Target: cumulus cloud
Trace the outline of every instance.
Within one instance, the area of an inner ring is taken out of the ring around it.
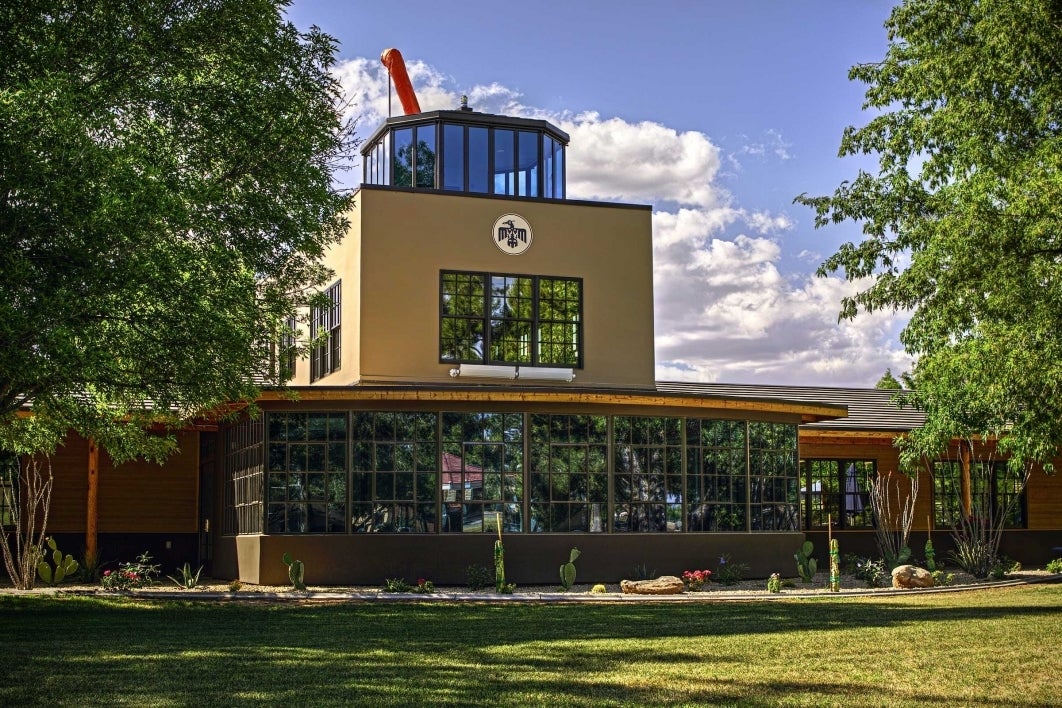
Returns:
[[[812,275],[822,256],[803,249],[790,260],[811,265],[808,271],[785,274],[778,267],[788,246],[785,236],[797,227],[782,205],[775,211],[744,209],[718,182],[723,161],[738,165],[735,154],[725,156],[708,135],[695,131],[680,132],[656,121],[631,122],[594,113],[550,113],[525,104],[518,90],[496,83],[456,89],[453,80],[424,62],[406,61],[423,110],[456,108],[463,93],[476,111],[550,120],[572,136],[568,157],[568,197],[653,204],[657,376],[662,380],[809,385],[871,386],[888,367],[899,373],[912,365],[895,338],[907,316],[885,312],[861,315],[853,322],[836,322],[841,299],[868,285]],[[363,136],[369,134],[388,114],[388,76],[377,59],[355,59],[341,63],[336,70],[359,120]],[[736,153],[761,159],[789,160],[792,147],[778,131],[771,130]],[[401,111],[394,96],[393,111]]]

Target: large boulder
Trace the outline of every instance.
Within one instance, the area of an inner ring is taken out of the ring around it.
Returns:
[[[662,576],[655,579],[638,581],[622,580],[620,585],[623,593],[629,594],[652,595],[670,595],[683,593],[685,588],[682,580],[675,576]]]
[[[892,572],[892,586],[895,588],[926,588],[935,586],[935,581],[932,575],[928,570],[910,564],[897,566]]]

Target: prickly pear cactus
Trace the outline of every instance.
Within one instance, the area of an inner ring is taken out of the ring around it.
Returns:
[[[288,571],[289,579],[292,584],[294,589],[300,591],[304,591],[307,589],[304,581],[304,563],[300,560],[293,560],[288,552],[283,554],[283,561],[288,567]]]
[[[576,568],[574,563],[581,553],[577,548],[572,548],[570,554],[569,562],[560,566],[560,571],[561,584],[565,591],[569,591],[574,584],[576,574]]]
[[[810,583],[817,571],[817,561],[813,556],[813,543],[810,541],[805,541],[798,552],[794,556],[797,562],[799,575],[804,583]]]
[[[79,565],[70,554],[64,556],[58,549],[54,538],[47,538],[46,543],[51,550],[52,565],[48,564],[47,560],[42,560],[37,567],[38,576],[46,583],[50,585],[57,585],[77,571]]]

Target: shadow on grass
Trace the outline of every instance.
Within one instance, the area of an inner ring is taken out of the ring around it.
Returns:
[[[996,705],[1035,705],[1038,693],[993,696],[990,687],[974,696],[956,693],[963,685],[885,682],[872,668],[862,669],[868,657],[867,631],[899,638],[917,628],[948,648],[982,633],[1034,627],[1056,637],[1062,629],[1062,587],[913,599],[908,601],[784,602],[688,605],[536,605],[388,604],[280,605],[147,602],[92,598],[0,598],[0,644],[7,654],[0,666],[0,705],[39,705],[42,698],[60,696],[69,704],[108,702],[184,705],[248,705],[291,703],[306,705],[702,705],[709,704],[776,705],[781,702],[879,705],[920,702]],[[834,673],[814,662],[818,643],[828,643]],[[962,658],[925,647],[929,660],[945,664]],[[893,672],[906,670],[901,660],[893,669],[884,656],[877,661]],[[902,652],[903,642],[884,648]]]

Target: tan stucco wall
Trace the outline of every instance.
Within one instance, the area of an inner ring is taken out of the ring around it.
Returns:
[[[584,367],[576,371],[575,385],[654,386],[653,299],[651,227],[651,209],[604,204],[541,202],[362,188],[350,216],[352,227],[345,241],[327,255],[326,262],[343,281],[343,369],[318,381],[323,385],[381,382],[455,382],[448,374],[453,365],[439,362],[439,270],[464,270],[500,273],[578,277],[583,279]],[[493,222],[504,213],[517,213],[529,221],[533,234],[532,246],[520,256],[505,255],[493,244]],[[307,363],[300,362],[295,383],[306,383]]]

